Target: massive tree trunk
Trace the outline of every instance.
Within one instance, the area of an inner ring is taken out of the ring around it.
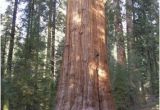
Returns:
[[[106,44],[105,35],[105,27],[104,0],[68,0],[67,19],[67,30],[66,34],[65,47],[63,61],[62,72],[60,75],[56,100],[56,110],[115,110],[113,99],[111,93],[110,81],[107,62],[106,57],[106,52],[105,48]]]

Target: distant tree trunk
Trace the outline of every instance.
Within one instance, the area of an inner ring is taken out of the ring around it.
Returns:
[[[31,15],[31,1],[29,1],[28,4],[28,12],[27,19],[28,17],[27,26],[27,31],[25,45],[25,52],[24,50],[25,54],[25,65],[27,65],[27,60],[29,57],[29,43],[30,29]]]
[[[133,58],[132,54],[133,52],[133,48],[132,48],[134,40],[133,37],[133,21],[132,16],[133,18],[133,13],[132,0],[127,0],[126,3],[126,18],[127,32],[127,50],[128,56],[127,63],[128,61],[127,66],[129,72],[132,67],[133,70],[133,65],[134,67],[132,60],[133,60],[132,56]]]
[[[134,67],[135,67],[133,62],[131,61],[133,61],[133,57],[135,57],[131,54],[133,54],[133,47],[132,49],[134,40],[133,37],[133,21],[132,17],[134,17],[133,14],[133,6],[132,1],[134,0],[126,0],[126,18],[127,34],[127,51],[128,55],[127,62],[127,69],[129,73],[129,77],[130,89],[132,89],[133,82],[132,81],[133,73],[130,71],[133,71]],[[131,101],[132,99],[132,104],[134,107],[135,103],[135,99],[133,95],[131,95],[130,98]]]
[[[32,50],[32,46],[33,46],[32,42],[33,36],[33,31],[36,29],[33,29],[34,23],[33,25],[34,10],[34,2],[36,1],[32,0],[29,0],[28,3],[28,12],[27,19],[28,17],[27,24],[27,32],[25,44],[25,52],[24,50],[25,54],[25,66],[26,68],[31,68],[31,62],[28,62],[28,61],[32,56],[33,55]],[[28,71],[29,69],[26,70]]]
[[[132,7],[133,3],[132,5],[132,0],[127,0],[126,3],[126,15],[127,29],[127,42],[128,56],[128,61],[127,59],[128,63],[128,67],[133,67],[134,66],[132,60],[133,60],[132,56],[134,55],[132,55],[133,51],[133,47],[132,49],[134,40],[133,37],[133,21],[132,17],[134,17],[133,14],[133,5]]]
[[[2,80],[4,78],[5,64],[6,48],[7,44],[7,33],[6,31],[4,38],[2,39],[1,48],[1,61],[2,59],[1,64],[1,74]]]
[[[138,96],[139,92],[138,94],[139,87],[140,85],[135,88],[133,85],[135,85],[135,81],[134,83],[133,80],[135,77],[134,71],[136,70],[136,66],[134,58],[136,57],[135,52],[134,45],[135,41],[135,37],[133,32],[134,28],[134,23],[135,17],[134,8],[133,3],[134,5],[134,0],[126,0],[126,17],[127,33],[127,50],[128,56],[127,60],[128,64],[127,62],[127,67],[129,74],[129,78],[130,88],[131,90],[135,90],[136,92],[136,94],[132,95],[130,100],[132,100],[132,101],[131,105],[133,106],[137,106],[139,105],[140,97]],[[143,85],[143,81],[139,83],[141,83],[141,86],[143,86],[142,83]],[[137,81],[136,83],[138,83]]]
[[[125,67],[126,67],[126,58],[125,47],[125,43],[124,43],[125,41],[123,33],[122,19],[123,15],[122,16],[121,9],[122,1],[120,0],[114,0],[115,6],[114,21],[115,21],[114,23],[115,33],[117,48],[117,62],[115,70],[116,69],[115,73],[116,72],[114,83],[114,89],[113,87],[115,99],[119,102],[117,104],[116,102],[117,108],[117,110],[125,110],[129,109],[129,103],[128,98],[129,100],[128,96],[129,98],[128,90],[129,86],[125,84],[128,83],[128,74]]]
[[[48,66],[47,70],[49,69],[50,71],[51,69],[51,74],[52,80],[50,84],[50,100],[49,98],[50,105],[49,105],[51,110],[52,108],[53,110],[54,104],[55,103],[53,103],[55,99],[55,93],[53,93],[54,88],[55,80],[57,80],[54,72],[54,68],[55,60],[54,62],[55,53],[54,55],[55,49],[55,30],[56,26],[55,28],[56,22],[55,20],[56,16],[56,0],[50,0],[49,9],[49,16],[48,31],[48,42],[47,51],[47,55],[48,59],[47,60],[49,61],[50,59],[50,63],[48,62],[49,63],[46,65],[48,65]],[[50,66],[48,64],[49,64],[50,64],[52,65]]]
[[[156,57],[154,53],[154,48],[150,47],[149,49],[149,47],[146,49],[147,51],[146,55],[147,57],[148,62],[147,60],[148,64],[147,67],[150,74],[150,79],[151,91],[151,95],[156,96],[158,95],[158,81],[159,83],[158,78],[158,73],[157,69],[156,69],[158,65],[156,61],[155,60]]]
[[[36,10],[36,12],[37,14],[35,19],[38,21],[36,22],[35,23],[36,28],[35,26],[36,32],[35,31],[36,34],[36,39],[38,46],[40,43],[40,16],[41,18],[40,14],[41,12],[40,8],[40,4],[37,0],[38,4]],[[37,73],[39,69],[39,49],[36,49],[36,64],[35,69]],[[36,48],[38,48],[37,46]],[[36,73],[36,75],[37,75],[37,74]]]
[[[121,14],[120,10],[121,12],[120,3],[122,1],[118,0],[115,0],[116,7],[115,14],[115,34],[117,41],[117,61],[119,65],[123,65],[124,67],[126,60],[125,49],[124,40],[123,32],[122,19]]]
[[[67,30],[66,34],[65,47],[63,61],[62,72],[60,75],[56,100],[56,110],[115,110],[113,99],[111,94],[111,90],[109,74],[108,69],[108,63],[106,59],[106,52],[105,48],[106,44],[105,35],[105,23],[104,4],[104,0],[68,0],[67,19]]]
[[[12,22],[11,35],[9,47],[8,58],[7,64],[8,68],[7,66],[7,71],[10,75],[11,78],[11,74],[12,62],[13,53],[14,43],[15,29],[16,22],[17,8],[18,4],[18,0],[15,0],[14,7],[13,15]]]
[[[56,0],[54,0],[53,3],[53,8],[52,17],[53,21],[52,22],[52,42],[51,47],[52,45],[51,50],[52,48],[51,53],[51,69],[52,73],[51,73],[53,77],[54,78],[55,78],[54,69],[54,58],[55,44],[55,26],[56,20],[55,22],[56,14]]]
[[[53,1],[52,3],[53,0],[50,0],[48,4],[49,6],[49,11],[48,20],[49,18],[48,25],[48,32],[47,45],[47,52],[46,65],[46,69],[48,73],[49,71],[47,70],[50,70],[50,65],[51,51],[51,40],[52,30],[51,32],[52,26],[52,8],[53,4],[52,6]]]
[[[1,38],[2,40],[1,45],[1,61],[2,59],[1,64],[1,77],[3,81],[5,77],[4,78],[4,73],[6,68],[5,65],[5,60],[6,52],[5,48],[6,50],[7,40],[7,33],[6,31],[4,38],[2,39],[2,36]],[[6,99],[5,94],[5,89],[4,91],[5,87],[3,85],[2,87],[1,90],[2,88],[1,94],[2,92],[1,97],[1,104],[2,110],[4,110],[4,107]],[[3,83],[3,82],[2,81],[2,83]]]
[[[18,0],[15,0],[14,7],[13,16],[12,21],[11,34],[9,48],[8,56],[7,65],[7,73],[9,74],[9,78],[10,84],[11,86],[11,76],[12,72],[11,74],[12,70],[11,72],[12,66],[12,62],[13,52],[14,44],[15,30],[16,20],[17,10],[18,4]],[[13,109],[12,105],[13,106],[10,98],[9,100],[9,110],[12,110]]]

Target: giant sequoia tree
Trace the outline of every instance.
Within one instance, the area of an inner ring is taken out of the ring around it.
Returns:
[[[114,106],[113,101],[111,94],[111,90],[109,78],[108,67],[106,57],[106,52],[105,47],[106,43],[105,36],[105,27],[104,4],[104,0],[68,0],[67,19],[67,28],[65,44],[63,64],[62,68],[62,72],[60,76],[58,87],[56,103],[56,110],[114,110]]]

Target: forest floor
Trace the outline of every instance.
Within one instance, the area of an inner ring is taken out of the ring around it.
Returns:
[[[153,99],[155,100],[151,100],[147,102],[148,103],[144,105],[138,110],[160,110],[159,107],[159,99]]]
[[[148,105],[144,106],[139,110],[159,110],[159,104],[155,104],[157,105]]]

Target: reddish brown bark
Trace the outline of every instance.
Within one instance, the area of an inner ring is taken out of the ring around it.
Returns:
[[[68,0],[67,19],[67,30],[66,34],[65,47],[63,61],[62,71],[60,75],[56,100],[56,110],[115,110],[111,93],[111,89],[110,85],[108,67],[106,57],[106,52],[105,47],[106,43],[105,36],[105,24],[104,7],[103,0]]]

